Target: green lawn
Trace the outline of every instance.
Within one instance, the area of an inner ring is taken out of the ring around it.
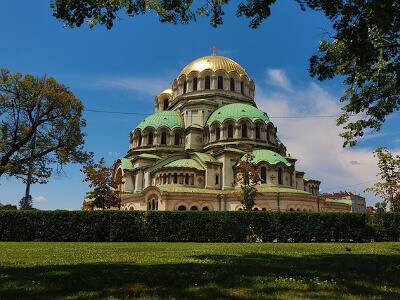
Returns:
[[[400,243],[341,244],[337,243],[313,244],[282,244],[260,243],[238,244],[184,243],[59,243],[25,242],[0,242],[0,299],[127,299],[131,298],[152,299],[400,299]],[[351,252],[344,251],[346,246],[352,248]]]

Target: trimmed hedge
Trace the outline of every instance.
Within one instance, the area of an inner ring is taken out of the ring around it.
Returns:
[[[0,211],[0,241],[57,241],[80,242],[86,241],[101,242],[131,242],[152,241],[175,242],[243,242],[247,241],[278,242],[337,242],[400,241],[400,213],[371,214],[353,213],[261,212],[228,211],[224,212],[190,211],[185,212],[175,211],[158,212],[154,211],[145,212],[137,211]]]

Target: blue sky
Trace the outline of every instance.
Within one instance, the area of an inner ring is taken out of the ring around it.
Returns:
[[[298,159],[297,166],[310,177],[321,180],[323,193],[344,190],[359,192],[367,198],[367,203],[372,205],[378,200],[371,194],[363,193],[364,189],[374,183],[359,184],[376,180],[377,166],[371,152],[379,145],[384,145],[394,152],[398,152],[400,139],[399,114],[392,115],[379,133],[369,133],[353,149],[342,149],[341,130],[335,126],[335,118],[315,118],[307,116],[339,115],[341,105],[339,100],[344,88],[340,79],[320,83],[308,76],[308,59],[316,50],[323,33],[332,27],[321,13],[310,11],[302,12],[295,1],[280,1],[272,7],[272,15],[257,29],[247,28],[248,20],[234,17],[235,7],[227,7],[223,25],[213,29],[204,18],[188,25],[161,24],[154,13],[131,18],[121,13],[112,30],[101,27],[90,29],[85,24],[80,28],[65,28],[62,23],[53,17],[48,1],[14,0],[1,0],[0,5],[0,68],[7,68],[13,73],[18,72],[40,76],[46,74],[69,87],[84,104],[87,127],[86,150],[94,152],[96,161],[103,157],[110,166],[114,160],[125,155],[129,144],[129,133],[146,115],[154,112],[153,100],[158,93],[169,86],[183,68],[196,58],[211,54],[210,48],[214,45],[220,50],[216,53],[236,60],[256,83],[256,100],[258,107],[267,112],[278,129],[278,134],[292,156]],[[60,178],[52,177],[47,185],[32,185],[31,192],[35,207],[43,210],[64,209],[80,209],[88,186],[83,183],[79,165],[63,166],[67,176]],[[12,179],[0,178],[0,203],[18,204],[26,189],[21,182]],[[133,114],[96,113],[89,110],[124,112]],[[304,118],[286,118],[295,116]]]

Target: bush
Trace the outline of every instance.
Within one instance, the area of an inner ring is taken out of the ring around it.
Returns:
[[[0,211],[0,241],[59,241],[80,242],[84,241],[103,242],[131,242],[152,241],[175,242],[238,242],[255,241],[270,242],[274,241],[283,242],[339,242],[400,241],[400,213],[386,213],[373,215],[360,213],[264,212],[227,211],[223,212],[199,211],[168,211],[164,212],[152,211],[147,212],[135,211]]]

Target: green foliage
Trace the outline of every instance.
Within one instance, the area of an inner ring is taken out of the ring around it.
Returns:
[[[113,167],[109,167],[105,166],[105,161],[103,156],[99,162],[91,165],[85,166],[81,172],[85,174],[86,178],[82,182],[90,182],[89,187],[94,189],[88,192],[85,198],[90,204],[90,206],[99,208],[104,209],[109,209],[113,207],[120,207],[120,196],[121,192],[118,190],[118,186],[123,183],[122,178],[113,177]]]
[[[374,184],[374,186],[365,190],[369,192],[374,192],[376,196],[380,196],[383,200],[383,203],[376,208],[383,210],[387,204],[391,204],[390,209],[395,212],[400,212],[400,155],[394,155],[386,150],[386,147],[378,147],[374,152],[374,156],[378,158],[378,166],[380,170],[378,175],[382,181]]]
[[[0,206],[0,210],[17,210],[17,206],[15,205],[9,204],[7,204],[3,206]]]
[[[87,124],[82,117],[82,103],[63,85],[58,83],[52,78],[38,78],[31,75],[11,74],[7,69],[0,69],[0,176],[5,175],[12,176],[25,180],[29,170],[29,163],[33,155],[33,163],[32,182],[45,183],[53,171],[52,165],[56,164],[61,166],[67,163],[88,163],[92,155],[83,151],[84,133],[80,130]],[[36,143],[31,142],[36,131]]]
[[[400,214],[396,213],[375,214],[351,213],[267,212],[221,212],[191,211],[187,212],[173,211],[161,212],[151,211],[147,212],[133,211],[109,211],[0,211],[0,241],[65,241],[82,242],[86,241],[97,242],[139,242],[146,241],[169,242],[244,242],[249,241],[272,242],[341,242],[396,241],[400,240]]]
[[[241,199],[240,201],[243,205],[245,210],[250,210],[254,207],[257,190],[255,186],[260,183],[260,179],[258,170],[256,165],[253,163],[254,157],[253,153],[249,150],[239,162],[238,168],[241,176],[240,180],[241,194]]]

